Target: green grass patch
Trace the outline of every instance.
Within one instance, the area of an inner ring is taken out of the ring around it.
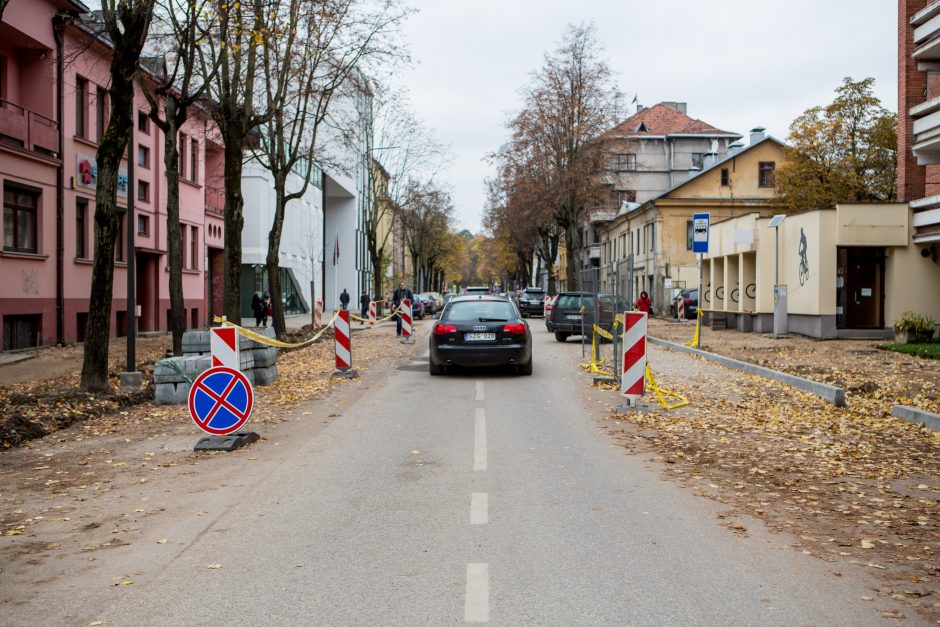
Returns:
[[[908,344],[898,344],[896,343],[879,345],[878,348],[885,350],[907,354],[918,357],[928,359],[940,359],[940,339],[935,339],[928,342]]]

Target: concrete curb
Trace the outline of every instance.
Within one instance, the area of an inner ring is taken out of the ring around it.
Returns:
[[[940,430],[940,415],[908,406],[894,405],[891,412],[892,416],[906,421],[913,424],[920,424],[933,430]]]
[[[845,391],[841,388],[821,383],[793,375],[701,350],[685,346],[654,337],[648,336],[649,343],[660,345],[673,350],[693,354],[736,370],[771,379],[814,394],[839,407],[845,407]]]

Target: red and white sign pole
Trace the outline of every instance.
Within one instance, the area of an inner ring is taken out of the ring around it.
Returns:
[[[630,406],[635,407],[640,397],[644,394],[647,357],[647,312],[624,312],[624,328],[622,339],[623,353],[621,379],[621,394],[627,397]]]
[[[341,310],[335,319],[334,326],[335,359],[336,371],[332,377],[352,378],[358,375],[352,368],[350,330],[350,319],[348,310]]]
[[[686,319],[685,312],[685,299],[681,292],[680,293],[677,298],[677,316],[680,321],[684,321]]]
[[[400,312],[402,323],[402,343],[410,344],[414,342],[412,328],[412,308],[410,299],[407,298],[402,300]]]
[[[223,366],[231,368],[240,372],[239,342],[237,328],[226,326],[210,328],[210,340],[211,362],[211,367]]]
[[[376,324],[377,316],[377,305],[374,300],[369,302],[368,317],[369,323],[372,325]]]

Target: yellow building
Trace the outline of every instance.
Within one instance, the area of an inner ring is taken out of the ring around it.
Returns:
[[[912,212],[906,203],[884,204],[844,204],[828,210],[815,210],[787,216],[779,228],[779,248],[768,219],[754,213],[713,224],[704,268],[703,307],[726,312],[728,326],[748,331],[773,332],[773,290],[779,250],[779,282],[786,286],[788,331],[816,337],[891,337],[893,321],[908,309],[940,320],[940,277],[938,262],[928,246],[915,244]]]
[[[395,218],[395,207],[389,196],[388,190],[390,175],[378,161],[373,158],[371,178],[373,203],[367,227],[370,231],[374,228],[376,240],[376,248],[382,252],[382,260],[378,267],[373,267],[372,272],[381,275],[381,290],[373,295],[374,299],[381,300],[394,289],[392,285],[393,265],[393,251],[396,245],[394,228]],[[375,291],[375,287],[371,284],[368,288],[370,293]]]
[[[656,314],[668,313],[670,305],[679,289],[697,287],[699,276],[698,261],[692,251],[692,216],[696,213],[710,213],[712,222],[755,212],[763,217],[786,211],[784,204],[776,195],[773,170],[785,160],[784,144],[756,129],[748,146],[733,145],[724,159],[717,162],[713,156],[707,156],[701,171],[691,170],[688,178],[643,204],[624,204],[624,209],[601,229],[601,269],[626,259],[632,254],[634,261],[632,281],[634,298],[643,291],[650,293]]]

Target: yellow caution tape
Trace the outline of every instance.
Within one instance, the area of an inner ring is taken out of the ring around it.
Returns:
[[[608,376],[613,376],[613,372],[600,368],[605,365],[604,360],[598,358],[598,340],[597,338],[599,334],[606,334],[607,339],[612,339],[612,336],[601,329],[595,323],[594,328],[595,333],[593,337],[591,346],[592,350],[591,361],[588,363],[582,363],[581,367],[593,373]]]
[[[392,313],[385,317],[376,319],[376,323],[384,322],[393,318],[397,315],[400,315],[401,306],[392,311]],[[367,318],[363,318],[354,314],[350,313],[350,318],[362,322],[371,322],[371,320]]]
[[[690,401],[685,397],[679,393],[661,388],[657,386],[650,369],[647,361],[645,373],[650,389],[656,393],[659,402],[661,406],[668,410],[674,409],[689,405]],[[680,401],[671,404],[666,401],[666,397],[676,398]]]
[[[214,322],[223,325],[237,328],[240,335],[263,344],[283,348],[297,348],[309,345],[317,341],[325,332],[329,328],[333,325],[340,312],[337,312],[329,322],[317,333],[311,338],[303,342],[297,343],[289,343],[268,337],[236,324],[229,321],[224,317],[216,316],[213,319]]]
[[[691,342],[684,345],[694,347],[699,347],[700,339],[700,334],[701,324],[703,316],[703,310],[698,308],[697,312],[697,316],[694,334],[694,336]]]

